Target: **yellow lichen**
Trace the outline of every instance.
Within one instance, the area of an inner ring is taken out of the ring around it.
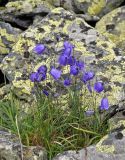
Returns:
[[[11,34],[7,33],[6,29],[0,29],[0,35],[1,37],[5,37],[8,41],[13,42],[15,42],[18,37],[16,34],[16,36]]]
[[[19,11],[22,10],[24,10],[26,12],[31,12],[33,9],[34,8],[38,6],[39,5],[43,5],[49,9],[53,10],[51,9],[55,8],[49,3],[43,0],[25,0],[23,1],[19,1],[11,2],[7,3],[6,7],[8,8],[12,8]],[[25,7],[28,6],[28,8]]]
[[[106,1],[104,0],[95,0],[93,1],[91,6],[89,6],[88,11],[89,14],[92,15],[98,15],[106,5]]]
[[[19,53],[19,54],[23,54],[25,50],[26,45],[28,47],[30,48],[31,51],[31,48],[33,48],[35,46],[35,42],[33,40],[30,39],[26,39],[26,38],[20,37],[17,43],[13,46],[13,51]],[[32,47],[30,48],[30,47]]]
[[[96,148],[98,151],[106,153],[113,153],[115,151],[115,147],[112,145],[102,145],[103,141],[105,141],[108,137],[108,135],[106,135],[106,136],[102,138],[99,142],[98,144],[97,142]]]
[[[26,94],[31,95],[31,92],[34,85],[30,80],[17,80],[19,81],[15,80],[12,82],[14,88],[15,88],[19,89],[19,93],[22,94],[22,93]],[[22,87],[23,85],[23,89]]]

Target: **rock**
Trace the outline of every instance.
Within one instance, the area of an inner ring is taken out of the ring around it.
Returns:
[[[5,131],[2,129],[0,129],[0,156],[1,160],[21,160],[22,158],[22,154],[23,156],[23,160],[47,160],[47,155],[45,149],[43,149],[43,148],[39,146],[36,146],[32,147],[34,146],[28,147],[24,146],[21,144],[20,143],[19,139],[13,134],[7,131]]]
[[[10,52],[10,50],[14,44],[18,39],[19,34],[22,32],[21,30],[13,27],[9,24],[4,22],[1,22],[0,20],[0,63],[4,57]]]
[[[118,48],[122,48],[125,52],[125,30],[124,32],[125,24],[125,6],[119,8],[114,10],[103,17],[96,25],[96,29],[101,33],[113,41],[118,47]]]
[[[110,105],[118,104],[122,100],[125,98],[123,94],[125,86],[124,84],[125,78],[124,68],[125,70],[125,58],[122,51],[117,48],[116,45],[100,34],[93,28],[91,27],[81,18],[76,17],[74,14],[67,11],[62,8],[56,8],[46,17],[38,23],[33,25],[27,30],[21,34],[19,39],[13,47],[12,52],[2,60],[1,69],[6,75],[8,80],[12,82],[12,86],[16,93],[18,97],[26,99],[31,95],[32,88],[34,84],[29,80],[29,75],[32,71],[36,71],[41,64],[46,64],[48,68],[53,65],[57,65],[58,56],[61,52],[63,47],[63,41],[67,40],[75,45],[75,49],[74,53],[77,58],[85,61],[86,65],[86,70],[92,70],[96,73],[97,80],[103,81],[105,84],[105,95],[107,95],[109,99]],[[46,50],[42,57],[42,58],[34,53],[33,50],[34,46],[38,43],[42,43],[46,46]],[[44,85],[50,83],[51,79],[49,73],[49,69],[47,74],[48,79],[42,83]],[[69,69],[65,66],[63,69],[63,74],[65,75],[69,73]],[[97,97],[97,101],[99,104],[102,97],[100,93]]]
[[[53,0],[53,5],[57,6],[60,7],[58,6],[65,8],[67,10],[73,11],[77,14],[78,14],[82,13],[80,14],[84,15],[84,18],[89,21],[91,20],[95,20],[99,19],[96,17],[101,17],[105,15],[107,13],[118,7],[124,0],[57,0]],[[58,1],[58,3],[56,2]]]
[[[118,7],[124,0],[74,0],[74,3],[78,11],[80,11],[90,16],[97,16],[101,17],[107,13]]]
[[[46,1],[42,0],[22,0],[18,1],[18,0],[13,2],[13,1],[6,4],[6,8],[1,9],[0,14],[0,18],[5,21],[16,24],[19,27],[23,29],[29,28],[27,27],[30,25],[31,25],[36,14],[37,15],[41,15],[41,17],[43,17],[47,14],[54,8],[51,4]]]
[[[122,131],[116,131],[111,133],[107,135],[103,138],[102,138],[98,144],[94,146],[90,146],[86,148],[76,152],[77,151],[68,151],[58,155],[54,158],[52,159],[55,160],[88,160],[95,160],[93,159],[100,160],[124,160],[125,154],[125,147],[124,149],[125,143],[125,129],[120,130]]]

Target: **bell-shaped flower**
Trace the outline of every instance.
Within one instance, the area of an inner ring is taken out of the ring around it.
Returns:
[[[50,72],[51,76],[56,80],[58,80],[61,76],[62,72],[59,70],[55,68],[52,68]]]
[[[78,69],[81,70],[83,69],[85,65],[84,62],[80,61],[76,61],[76,65],[80,68]]]
[[[102,82],[96,82],[94,85],[94,90],[99,93],[103,91],[104,90],[104,86]]]
[[[72,66],[75,65],[76,61],[74,57],[72,56],[71,55],[68,59],[68,63],[67,61],[68,65]]]
[[[58,60],[59,64],[63,66],[66,66],[68,61],[68,57],[67,56],[62,54],[62,56],[61,54]]]
[[[66,86],[66,87],[71,85],[71,79],[67,78],[64,80],[64,86]]]
[[[38,73],[43,73],[41,74],[45,73],[44,74],[47,72],[47,68],[46,65],[42,65],[38,68],[37,72],[38,70]]]
[[[89,72],[85,72],[83,75],[81,80],[85,83],[90,80],[94,78],[95,75],[94,72],[90,71]]]
[[[30,80],[33,82],[38,82],[42,81],[46,79],[46,74],[39,74],[38,72],[34,72],[30,74]]]
[[[101,103],[100,110],[108,110],[109,109],[109,105],[108,98],[104,97],[106,98],[102,98]]]
[[[75,65],[71,66],[70,67],[70,74],[75,76],[78,75],[79,71],[78,67]]]
[[[45,48],[46,47],[42,44],[38,44],[33,48],[35,49],[33,49],[36,54],[40,55],[44,52]]]

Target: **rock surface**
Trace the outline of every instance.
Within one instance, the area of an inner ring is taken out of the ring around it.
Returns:
[[[47,157],[46,152],[43,148],[38,146],[34,147],[30,147],[22,146],[22,150],[21,147],[21,145],[19,139],[14,135],[7,131],[5,131],[2,129],[0,129],[0,159],[3,160],[22,160],[22,156],[23,156],[23,160],[47,160]]]
[[[41,15],[39,16],[43,17],[49,13],[49,12],[55,7],[46,1],[42,0],[23,0],[21,1],[16,1],[7,3],[5,8],[2,8],[0,12],[0,18],[5,21],[16,24],[16,25],[22,29],[24,29],[28,28],[28,26],[32,24],[33,20],[36,15]]]
[[[116,44],[118,48],[122,48],[125,52],[125,29],[124,31],[125,25],[125,6],[118,8],[109,13],[103,17],[102,18],[96,25],[96,29],[101,33],[110,39]]]
[[[101,17],[107,13],[113,10],[113,9],[118,7],[124,0],[74,0],[74,3],[76,7],[78,10],[79,11],[80,11],[91,16],[97,16]]]
[[[12,22],[16,24],[21,27],[22,25],[24,28],[28,28],[28,27],[32,22],[31,18],[32,19],[34,19],[34,16],[37,15],[43,16],[50,12],[53,9],[57,7],[63,7],[64,9],[72,11],[76,13],[77,14],[82,14],[86,20],[97,20],[104,15],[109,12],[118,7],[124,0],[81,0],[15,0],[14,1],[10,1],[10,2],[6,4],[6,8],[5,9],[3,8],[0,12],[0,17],[4,20],[12,23]]]
[[[15,42],[17,42],[19,34],[22,32],[21,30],[13,27],[9,24],[4,22],[0,22],[0,63],[2,60],[10,51]]]

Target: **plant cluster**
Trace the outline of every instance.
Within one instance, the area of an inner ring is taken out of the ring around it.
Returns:
[[[93,93],[101,94],[104,90],[104,86],[101,81],[97,81],[92,83],[95,77],[95,73],[91,70],[86,70],[85,62],[76,59],[74,55],[74,46],[65,40],[63,49],[57,60],[58,62],[58,66],[51,66],[48,69],[46,65],[41,65],[36,72],[32,72],[29,77],[34,86],[32,94],[35,95],[36,102],[30,107],[29,112],[25,114],[21,109],[21,103],[12,93],[11,96],[10,101],[6,101],[0,102],[0,120],[1,126],[9,129],[13,132],[20,135],[21,140],[23,144],[28,145],[39,145],[45,147],[48,153],[48,159],[50,160],[56,155],[61,152],[72,149],[73,150],[78,150],[82,148],[98,142],[107,132],[108,124],[105,118],[101,116],[101,112],[108,110],[109,106],[108,98],[105,96],[102,98],[100,104],[96,103],[95,97],[93,97],[93,103],[85,103],[86,98],[82,99],[81,96],[86,96],[86,90],[92,98]],[[42,44],[37,44],[34,48],[34,52],[39,56],[43,55],[46,49],[46,47]],[[44,87],[43,83],[47,78],[47,73],[52,77],[51,83],[47,84]],[[69,69],[69,73],[63,74],[63,68],[67,66]],[[66,95],[66,107],[64,107],[62,101],[64,102],[63,95]]]

